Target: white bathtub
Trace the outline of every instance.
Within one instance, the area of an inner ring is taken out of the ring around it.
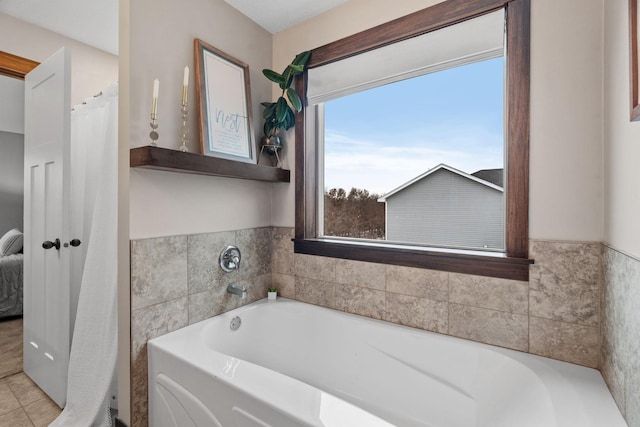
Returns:
[[[364,318],[280,298],[274,302],[263,300],[148,341],[150,427],[190,427],[194,426],[253,427],[321,426],[344,427],[409,426],[458,427],[621,427],[626,425],[598,371],[549,359]],[[232,332],[229,324],[235,316],[241,318],[240,328]]]

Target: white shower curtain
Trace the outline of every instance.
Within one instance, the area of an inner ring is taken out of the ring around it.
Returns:
[[[71,184],[73,237],[81,240],[82,253],[71,264],[71,274],[82,278],[77,297],[77,309],[69,364],[66,406],[61,414],[49,427],[102,427],[112,425],[109,414],[110,390],[116,367],[117,343],[116,291],[117,281],[117,127],[118,85],[114,83],[105,89],[101,95],[87,100],[85,104],[75,107],[71,117]]]

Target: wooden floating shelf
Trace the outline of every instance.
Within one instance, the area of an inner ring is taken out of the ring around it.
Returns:
[[[241,162],[174,150],[149,146],[130,149],[130,167],[169,171],[174,172],[216,176],[272,182],[290,182],[290,170]]]

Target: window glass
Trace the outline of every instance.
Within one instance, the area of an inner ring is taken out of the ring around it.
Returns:
[[[320,144],[323,149],[323,167],[319,171],[322,191],[320,209],[320,236],[380,240],[403,244],[501,251],[505,248],[504,155],[504,57],[498,56],[421,75],[319,103],[325,123],[318,123],[324,137]]]

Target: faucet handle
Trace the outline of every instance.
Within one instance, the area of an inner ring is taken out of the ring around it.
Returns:
[[[233,245],[227,245],[223,250],[220,255],[219,260],[220,266],[223,271],[227,272],[240,271],[241,253],[238,247]]]
[[[239,256],[231,255],[232,265],[230,262],[229,266],[235,269],[235,271],[240,272],[240,264],[241,260]]]

